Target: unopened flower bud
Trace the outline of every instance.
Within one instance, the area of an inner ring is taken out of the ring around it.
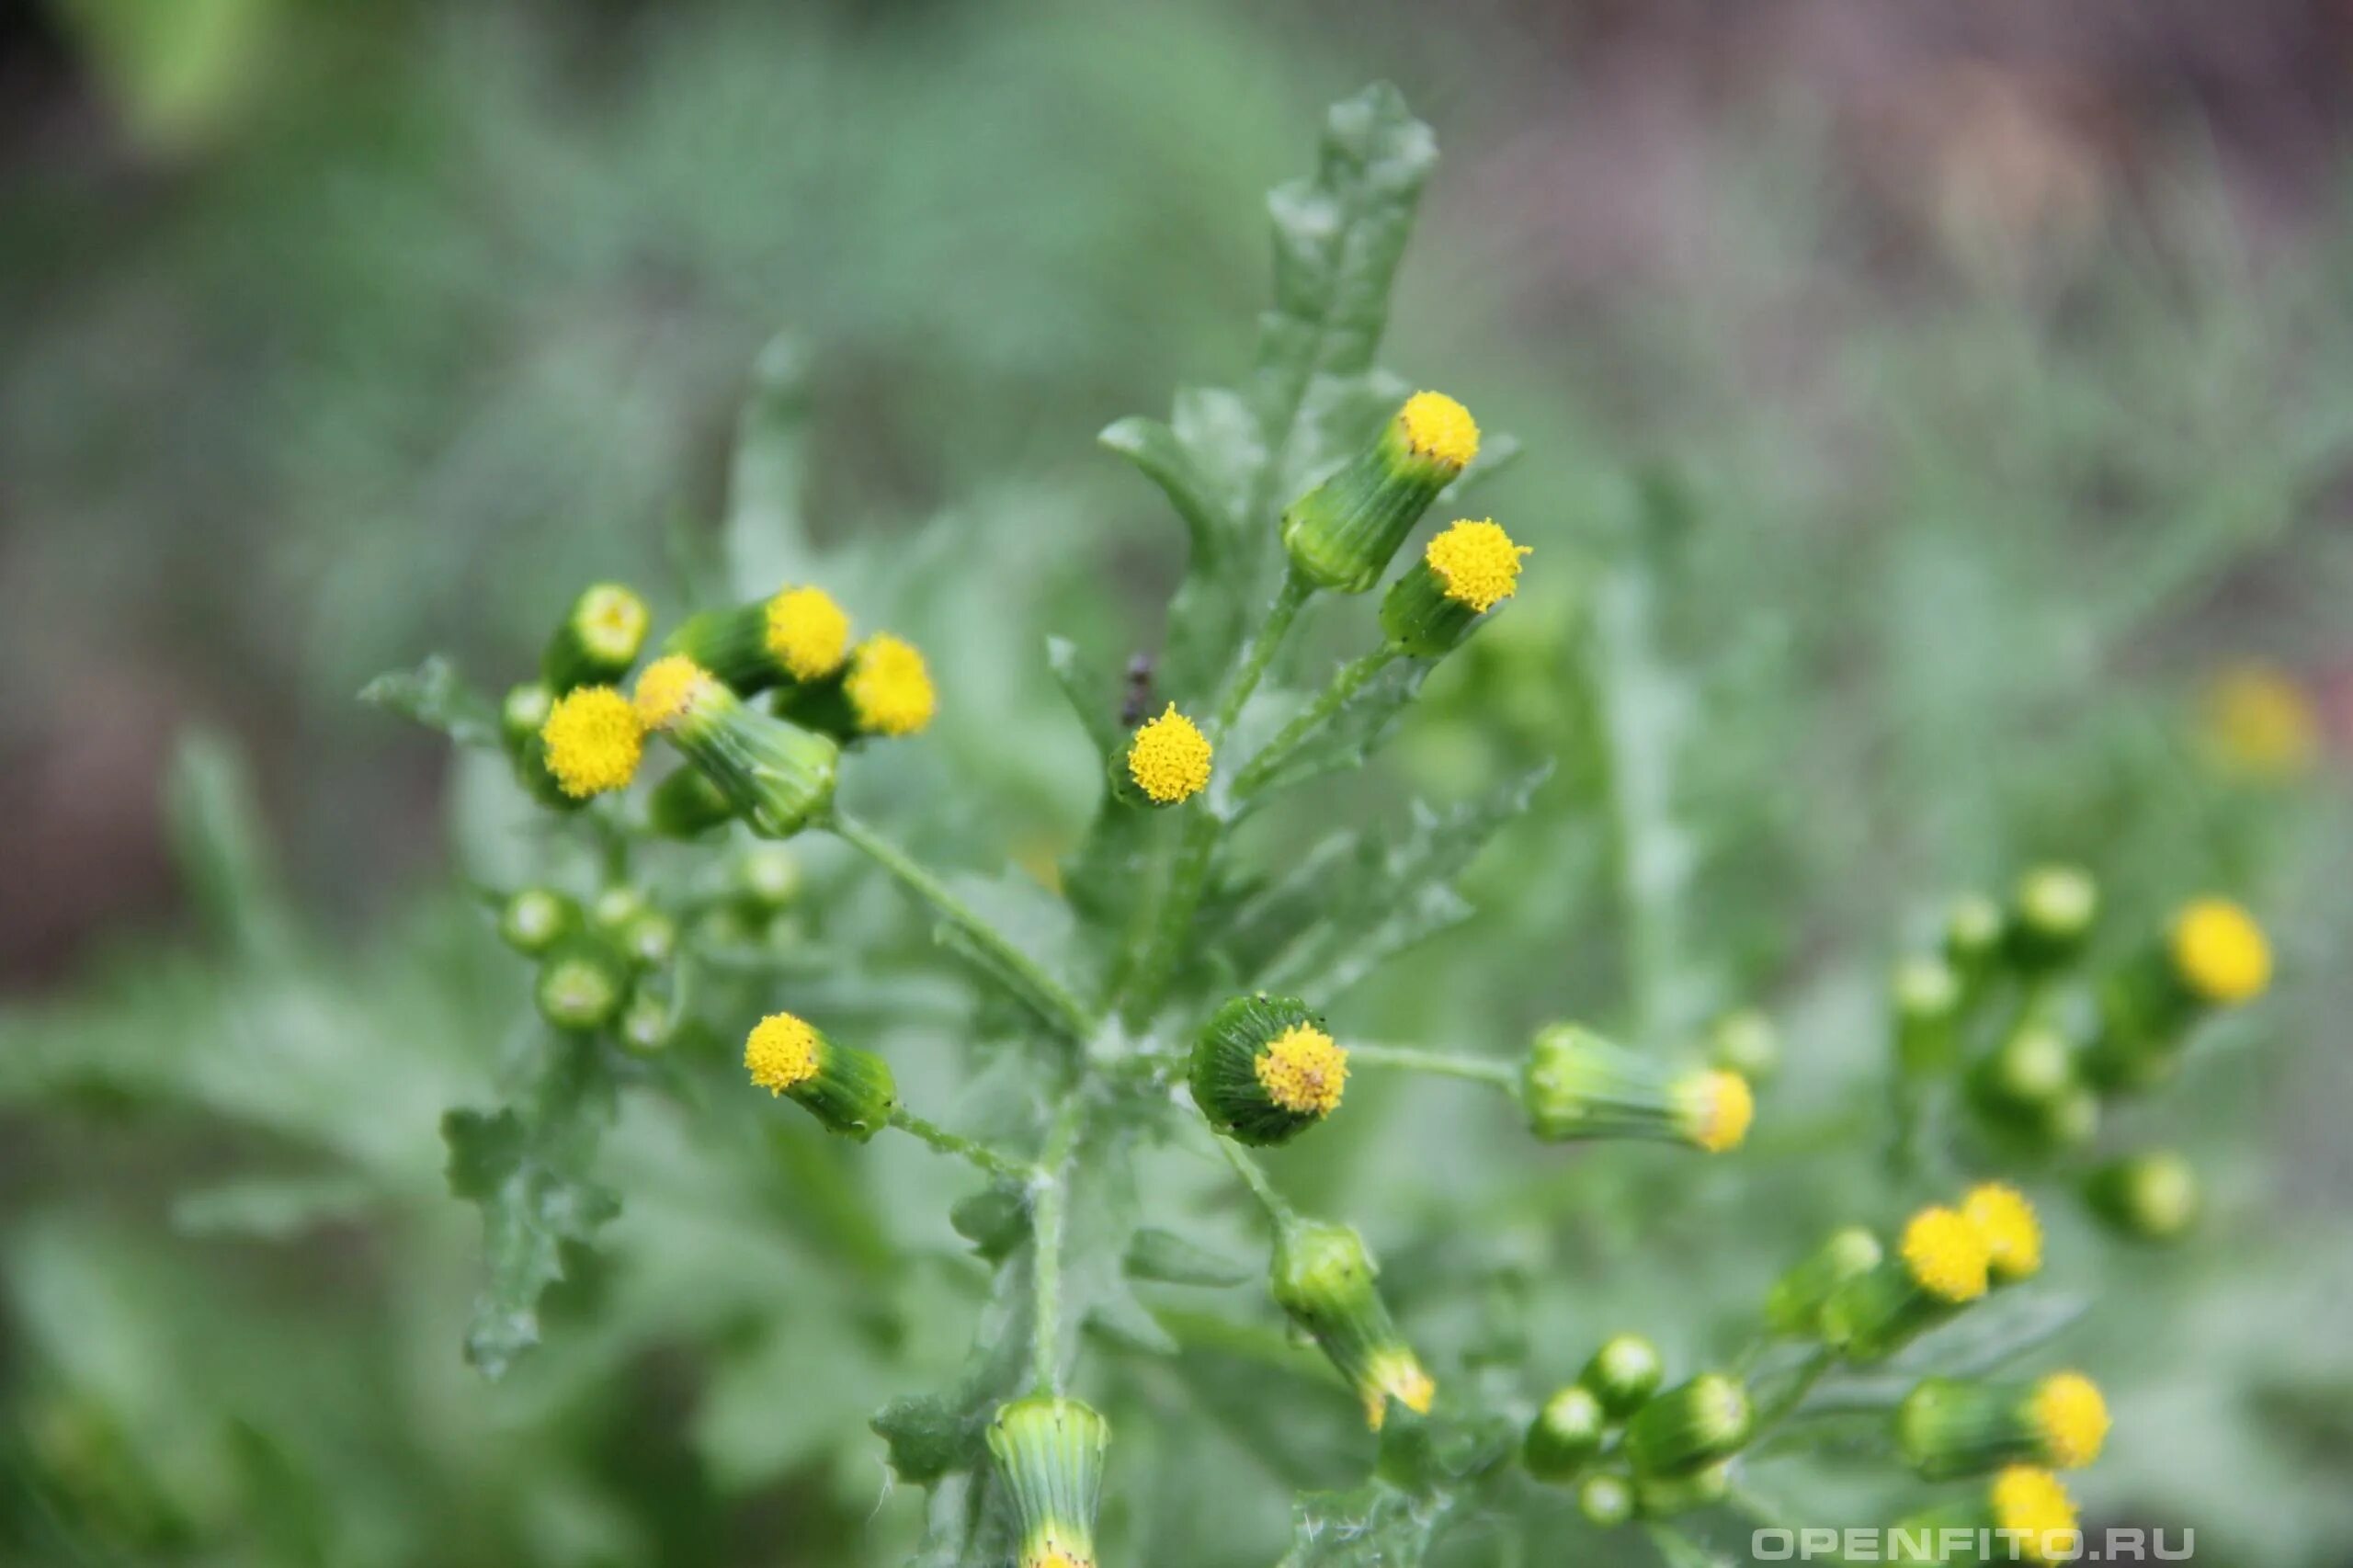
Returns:
[[[1625,1332],[1608,1338],[1597,1349],[1581,1372],[1578,1381],[1595,1394],[1610,1418],[1622,1420],[1633,1414],[1658,1390],[1664,1376],[1664,1359],[1654,1343],[1643,1336]]]
[[[2089,938],[2098,913],[2098,885],[2087,871],[2074,866],[2050,865],[2030,869],[2018,882],[2007,930],[2007,952],[2021,970],[2032,973],[2047,972],[2073,963]]]
[[[1192,1048],[1189,1079],[1195,1101],[1213,1127],[1240,1142],[1265,1146],[1285,1142],[1329,1115],[1340,1104],[1347,1074],[1347,1054],[1324,1029],[1320,1019],[1298,998],[1258,995],[1233,998],[1216,1009]]]
[[[1896,1255],[1836,1288],[1823,1305],[1819,1320],[1824,1341],[1853,1361],[1881,1360],[1984,1294],[1989,1283],[1990,1250],[1984,1233],[1964,1214],[1950,1208],[1932,1207],[1919,1211],[1907,1222]]]
[[[1592,1139],[1640,1139],[1682,1142],[1714,1153],[1734,1148],[1745,1139],[1753,1113],[1753,1097],[1745,1078],[1722,1069],[1679,1068],[1614,1044],[1580,1027],[1559,1023],[1538,1032],[1524,1067],[1523,1097],[1535,1136],[1552,1142]]]
[[[1001,1405],[986,1434],[998,1478],[1011,1497],[1017,1525],[1018,1568],[1096,1568],[1095,1535],[1108,1437],[1108,1422],[1089,1406],[1075,1400],[1039,1395]]]
[[[1663,1519],[1722,1502],[1729,1494],[1729,1460],[1721,1460],[1675,1474],[1647,1474],[1638,1471],[1632,1481],[1636,1511],[1646,1519]]]
[[[1418,1415],[1428,1413],[1436,1386],[1395,1326],[1375,1287],[1376,1266],[1357,1233],[1347,1226],[1291,1217],[1280,1226],[1274,1256],[1270,1290],[1279,1305],[1309,1334],[1362,1403],[1368,1425],[1377,1432],[1384,1424],[1389,1401],[1392,1398]]]
[[[645,968],[658,968],[667,964],[676,952],[678,932],[676,921],[662,911],[649,907],[637,914],[620,932],[621,950],[635,963]]]
[[[682,623],[665,642],[665,651],[689,658],[744,697],[780,685],[816,682],[834,675],[844,664],[849,628],[849,617],[823,588],[789,585],[769,598],[694,615]]]
[[[682,655],[668,655],[651,665],[637,683],[635,707],[647,728],[665,733],[718,788],[756,834],[778,838],[788,837],[828,809],[833,794],[839,749],[833,741],[746,707],[732,691]]]
[[[1375,585],[1425,509],[1477,453],[1480,432],[1463,405],[1443,394],[1422,391],[1409,399],[1370,446],[1284,512],[1280,534],[1295,571],[1311,584],[1347,593],[1362,593]]]
[[[676,1028],[670,999],[642,986],[622,1013],[616,1032],[621,1047],[634,1054],[645,1056],[656,1055],[670,1044]]]
[[[601,890],[589,907],[590,921],[598,931],[617,937],[651,905],[642,889],[625,883],[616,883]]]
[[[762,914],[773,915],[790,906],[802,886],[802,869],[794,852],[778,844],[761,844],[749,846],[736,858],[732,868],[732,882],[745,903]]]
[[[1890,984],[1897,1059],[1904,1071],[1918,1076],[1940,1073],[1951,1065],[1958,1054],[1957,1032],[1962,995],[1961,980],[1949,964],[1936,957],[1918,957],[1904,960],[1896,967]]]
[[[2077,1372],[2059,1372],[2031,1382],[1980,1381],[1932,1377],[1916,1385],[1897,1408],[1893,1426],[1899,1453],[1925,1479],[1935,1481],[1987,1473],[2007,1465],[2027,1464],[2064,1471],[2087,1466],[2098,1457],[2109,1426],[2109,1410],[2097,1386]]]
[[[1599,1528],[1608,1529],[1622,1526],[1632,1517],[1634,1507],[1633,1489],[1627,1477],[1612,1471],[1588,1475],[1578,1487],[1578,1508],[1587,1521]]]
[[[588,797],[570,794],[549,768],[547,744],[540,733],[553,710],[555,698],[545,685],[536,681],[511,687],[500,708],[500,732],[518,782],[538,803],[554,810],[570,811],[580,808]]]
[[[1746,1441],[1752,1426],[1751,1401],[1738,1380],[1711,1371],[1651,1397],[1628,1421],[1621,1448],[1639,1477],[1684,1475],[1734,1454]]]
[[[887,1124],[896,1103],[894,1079],[887,1062],[872,1052],[838,1044],[795,1015],[780,1013],[764,1017],[746,1038],[744,1060],[752,1082],[774,1095],[794,1097],[830,1130],[863,1142]]]
[[[612,683],[627,673],[641,653],[652,619],[645,603],[631,589],[612,583],[590,585],[576,599],[551,639],[542,657],[542,679],[557,698],[584,686]]]
[[[546,888],[525,888],[509,896],[501,906],[498,924],[500,937],[517,952],[533,957],[540,956],[582,927],[582,913],[576,902],[560,892]]]
[[[1522,1446],[1523,1463],[1531,1475],[1558,1483],[1574,1479],[1599,1453],[1609,1420],[1597,1397],[1580,1382],[1561,1388],[1547,1401],[1527,1430]]]
[[[594,937],[573,936],[552,947],[541,960],[535,986],[535,1001],[544,1018],[561,1029],[583,1031],[604,1028],[618,1016],[628,997],[631,976],[627,960],[608,942]]]
[[[1818,1334],[1823,1305],[1845,1283],[1879,1267],[1884,1252],[1875,1234],[1862,1226],[1848,1226],[1835,1233],[1804,1259],[1785,1273],[1772,1287],[1766,1300],[1765,1313],[1768,1324],[1777,1334],[1805,1336]]]
[[[1967,1088],[1972,1105],[1992,1126],[2034,1131],[2049,1110],[2075,1088],[2075,1050],[2064,1035],[2052,1024],[2030,1020],[2018,1027],[1968,1073]]]
[[[1121,800],[1156,807],[1173,806],[1194,797],[1208,786],[1212,771],[1213,746],[1196,724],[1170,703],[1163,714],[1142,724],[1131,736],[1126,753],[1112,763],[1111,784]]]
[[[1716,1020],[1708,1035],[1708,1057],[1713,1065],[1737,1074],[1752,1085],[1763,1083],[1777,1072],[1780,1063],[1779,1034],[1768,1015],[1753,1008],[1742,1008],[1724,1014]]]
[[[1380,619],[1390,643],[1411,657],[1438,659],[1461,644],[1490,611],[1514,593],[1527,547],[1516,545],[1506,531],[1491,520],[1460,519],[1432,539],[1422,557],[1390,587],[1382,601]]]
[[[2093,1212],[2112,1229],[2130,1237],[2160,1243],[2178,1240],[2195,1222],[2200,1207],[2200,1183],[2192,1167],[2179,1154],[2167,1151],[2153,1151],[2123,1157],[2097,1167],[2085,1180],[2085,1197]]]
[[[1945,960],[1967,986],[1979,984],[1999,960],[2006,942],[2006,923],[2002,909],[1995,900],[1981,893],[1969,893],[1957,897],[1948,908],[1943,929],[1942,949]]]
[[[672,839],[691,840],[726,823],[734,817],[734,805],[710,777],[690,763],[675,768],[653,790],[647,800],[647,823],[656,833]]]

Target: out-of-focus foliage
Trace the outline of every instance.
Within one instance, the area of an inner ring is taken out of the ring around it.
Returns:
[[[926,1523],[878,1461],[875,1408],[955,1384],[983,1297],[951,1202],[972,1184],[912,1145],[847,1149],[735,1092],[697,1105],[623,1094],[589,1180],[627,1199],[542,1304],[544,1346],[493,1386],[461,1360],[482,1235],[444,1187],[443,1108],[499,1102],[528,1053],[528,984],[471,900],[412,888],[420,746],[348,699],[367,675],[444,645],[478,669],[519,668],[578,582],[623,575],[682,608],[712,521],[800,495],[843,594],[921,636],[943,678],[941,722],[858,782],[858,804],[957,865],[1050,862],[1085,824],[1090,755],[1040,655],[1038,627],[1116,658],[1176,576],[1180,537],[1088,432],[1239,362],[1264,288],[1247,201],[1285,173],[1352,49],[1160,6],[1092,22],[1051,8],[383,7],[357,24],[308,6],[205,6],[203,51],[266,46],[275,72],[189,57],[159,74],[115,5],[74,24],[140,124],[188,162],[162,202],[31,170],[11,176],[0,228],[0,472],[6,474],[6,647],[63,696],[30,726],[170,733],[185,708],[222,714],[260,750],[266,807],[219,741],[188,740],[171,774],[172,843],[201,929],[116,943],[60,994],[0,1012],[6,1443],[0,1527],[22,1561],[574,1563],[895,1561]],[[2120,932],[2212,885],[2245,897],[2280,936],[2282,990],[2109,1136],[2183,1146],[2206,1174],[2211,1214],[2187,1247],[2150,1256],[2109,1244],[2054,1203],[2055,1290],[2097,1303],[2055,1342],[2115,1393],[2118,1435],[2083,1489],[2094,1518],[2196,1526],[2203,1551],[2277,1563],[2341,1560],[2353,1365],[2336,1320],[2353,1266],[2336,955],[2353,933],[2342,780],[2327,757],[2283,780],[2219,768],[2198,724],[2198,683],[2251,652],[2315,672],[2342,658],[2353,364],[2336,238],[2251,255],[2210,168],[2188,168],[2039,270],[1881,278],[1856,239],[1824,126],[1760,109],[1711,151],[1710,239],[1737,259],[1567,304],[1531,281],[1540,200],[1472,106],[1476,28],[1398,72],[1450,147],[1388,352],[1538,440],[1482,499],[1536,548],[1523,599],[1429,682],[1386,760],[1249,824],[1244,846],[1279,874],[1309,831],[1408,790],[1462,809],[1551,761],[1556,771],[1464,885],[1461,926],[1370,973],[1335,1015],[1341,1034],[1506,1054],[1562,1013],[1661,1041],[1748,1000],[1780,1019],[1789,1063],[1739,1157],[1534,1151],[1477,1087],[1359,1076],[1344,1115],[1276,1165],[1286,1191],[1364,1227],[1401,1322],[1446,1378],[1549,1387],[1613,1328],[1642,1328],[1687,1367],[1733,1351],[1773,1273],[1830,1225],[1900,1210],[1881,1177],[1880,978],[1953,891],[2054,856],[2095,869]],[[1174,1350],[1123,1365],[1108,1537],[1128,1561],[1270,1562],[1292,1535],[1291,1494],[1357,1487],[1370,1447],[1312,1355],[1154,1278],[1257,1273],[1243,1211],[1200,1261],[1133,1270]],[[810,902],[870,969],[809,978],[833,1017],[862,1018],[918,1104],[991,1091],[959,1075],[964,1003],[888,891],[813,853]],[[467,757],[438,790],[460,876],[506,885],[525,828],[494,760]],[[1585,1529],[1563,1497],[1458,1532],[1448,1562],[1650,1551]],[[1877,1518],[1879,1478],[1807,1455],[1756,1483],[1809,1522]],[[1154,1202],[1200,1203],[1217,1172],[1171,1155],[1139,1175]],[[745,416],[734,412],[779,325],[807,353]],[[810,433],[801,458],[760,432],[771,415]],[[481,1176],[523,1152],[485,1126]]]

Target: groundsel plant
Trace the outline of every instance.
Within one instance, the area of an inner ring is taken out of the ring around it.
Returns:
[[[1436,1074],[1482,1085],[1527,1137],[1551,1143],[1649,1142],[1736,1164],[1779,1053],[1771,1020],[1736,1010],[1692,1040],[1631,1039],[1562,1019],[1514,1051],[1497,1041],[1435,1051],[1345,1038],[1324,1010],[1335,994],[1453,917],[1452,878],[1529,801],[1535,778],[1451,813],[1427,813],[1359,864],[1253,870],[1233,852],[1234,833],[1268,802],[1356,766],[1388,735],[1432,671],[1510,608],[1525,573],[1544,571],[1509,517],[1474,516],[1471,488],[1511,447],[1478,423],[1475,389],[1420,390],[1375,365],[1390,287],[1436,147],[1392,90],[1378,86],[1333,108],[1316,174],[1275,193],[1276,290],[1246,389],[1186,392],[1169,423],[1122,419],[1100,437],[1165,494],[1190,546],[1156,665],[1125,682],[1060,640],[1046,653],[1100,767],[1100,806],[1083,845],[1032,882],[1076,937],[1050,949],[840,800],[861,773],[888,771],[958,690],[922,653],[923,627],[873,630],[822,580],[771,583],[758,597],[698,604],[665,626],[631,586],[596,583],[572,598],[535,675],[492,705],[439,660],[371,687],[372,699],[502,756],[546,826],[547,875],[482,893],[544,1020],[511,1104],[447,1117],[450,1187],[481,1210],[489,1268],[466,1350],[493,1377],[540,1341],[549,1295],[628,1198],[598,1179],[598,1143],[620,1095],[666,1096],[692,1112],[726,1095],[851,1142],[911,1138],[971,1170],[951,1218],[989,1277],[964,1374],[945,1391],[893,1390],[872,1423],[892,1472],[930,1493],[922,1562],[1080,1568],[1118,1561],[1122,1442],[1097,1392],[1131,1358],[1184,1365],[1137,1283],[1233,1290],[1249,1277],[1357,1411],[1369,1443],[1360,1486],[1301,1496],[1286,1562],[1409,1564],[1480,1520],[1555,1501],[1603,1531],[1639,1526],[1672,1562],[1711,1561],[1694,1532],[1711,1509],[1791,1523],[1744,1482],[1745,1462],[1823,1422],[1864,1419],[1888,1472],[1915,1475],[1920,1517],[1946,1528],[2000,1530],[2039,1562],[2070,1555],[2077,1517],[2060,1473],[2097,1459],[2109,1423],[2099,1389],[2070,1369],[1921,1365],[1946,1328],[2045,1269],[2043,1223],[2023,1188],[2065,1179],[2109,1224],[2152,1241],[2179,1236],[2196,1213],[2195,1180],[2162,1150],[2093,1162],[2083,1153],[2104,1103],[2161,1085],[2205,1017],[2261,993],[2270,966],[2261,930],[2234,903],[2200,898],[2126,963],[2089,973],[2098,890],[2063,867],[2030,872],[2011,903],[1959,902],[1940,949],[1898,968],[1888,1025],[1892,1176],[1948,1194],[1906,1216],[1874,1213],[1870,1199],[1755,1301],[1750,1341],[1712,1366],[1677,1366],[1637,1326],[1598,1343],[1571,1383],[1435,1362],[1416,1346],[1344,1200],[1295,1203],[1260,1152],[1320,1135],[1365,1074]],[[804,842],[845,844],[925,915],[977,998],[967,1028],[1004,1092],[971,1106],[912,1104],[866,1026],[801,956]],[[1186,1233],[1197,1214],[1135,1196],[1141,1153],[1189,1149],[1257,1213],[1265,1251],[1246,1276]],[[1304,616],[1357,648],[1320,686],[1291,687]],[[1352,929],[1320,926],[1319,895],[1343,872],[1392,916]]]

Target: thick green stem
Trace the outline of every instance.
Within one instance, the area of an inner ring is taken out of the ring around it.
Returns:
[[[1331,721],[1369,681],[1404,655],[1401,650],[1387,644],[1342,666],[1326,687],[1308,708],[1295,717],[1256,755],[1235,779],[1232,791],[1238,800],[1256,794],[1315,733]]]
[[[1074,1091],[1052,1124],[1034,1177],[1031,1204],[1033,1285],[1032,1377],[1040,1392],[1058,1392],[1061,1256],[1068,1186],[1074,1150],[1083,1126],[1084,1096]]]
[[[1491,1084],[1517,1098],[1523,1074],[1518,1063],[1415,1048],[1349,1043],[1347,1048],[1350,1062],[1448,1076]]]
[[[1028,1181],[1037,1174],[1032,1166],[1006,1156],[981,1143],[949,1131],[901,1107],[893,1109],[890,1125],[915,1137],[938,1152],[962,1158],[992,1175],[1018,1181]]]
[[[1815,1386],[1836,1362],[1836,1353],[1824,1346],[1816,1349],[1795,1371],[1788,1387],[1762,1408],[1756,1416],[1749,1441],[1752,1447],[1794,1413]]]
[[[1029,1006],[1073,1041],[1084,1042],[1095,1033],[1096,1018],[1077,997],[935,877],[892,844],[856,819],[837,813],[826,824],[835,835],[862,851],[903,885],[931,906],[938,915],[995,960]]]

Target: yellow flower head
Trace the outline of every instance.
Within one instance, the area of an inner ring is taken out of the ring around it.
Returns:
[[[1292,1025],[1269,1042],[1253,1063],[1257,1079],[1276,1105],[1295,1114],[1326,1116],[1340,1104],[1347,1074],[1346,1051],[1336,1044],[1330,1037],[1310,1024]]]
[[[2006,1283],[2024,1279],[2040,1271],[2042,1260],[2042,1233],[2031,1203],[2016,1188],[2002,1183],[1986,1183],[1974,1187],[1963,1198],[1962,1214],[1983,1237],[1992,1275]]]
[[[640,675],[633,696],[638,717],[648,729],[670,731],[683,720],[718,686],[717,678],[684,654],[670,654],[655,661]]]
[[[1482,614],[1515,593],[1523,556],[1531,552],[1530,547],[1516,546],[1506,531],[1491,520],[1461,519],[1432,539],[1426,551],[1426,562],[1443,585],[1448,597]]]
[[[1063,1548],[1062,1544],[1050,1539],[1040,1544],[1036,1551],[1023,1553],[1022,1568],[1093,1568],[1092,1558],[1074,1555]]]
[[[2206,748],[2222,769],[2253,779],[2276,780],[2295,778],[2310,768],[2319,749],[2319,724],[2306,693],[2289,674],[2267,664],[2246,663],[2224,671],[2209,685],[2202,699],[2201,731]]]
[[[1468,410],[1459,402],[1442,393],[1427,391],[1415,392],[1405,403],[1399,414],[1400,428],[1410,449],[1419,456],[1434,459],[1458,471],[1476,456],[1480,438],[1478,427]]]
[[[878,633],[858,645],[851,656],[851,667],[844,687],[862,730],[891,736],[911,735],[926,727],[936,711],[937,697],[923,657],[912,644],[890,633]]]
[[[1903,1233],[1900,1251],[1907,1272],[1921,1289],[1948,1303],[1964,1303],[1984,1294],[1987,1287],[1988,1246],[1982,1231],[1961,1213],[1945,1207],[1929,1207],[1911,1218]]]
[[[754,1085],[769,1089],[772,1096],[780,1095],[816,1075],[823,1043],[814,1028],[803,1020],[787,1012],[766,1016],[750,1032],[745,1044],[745,1062]]]
[[[2230,1006],[2250,1001],[2268,988],[2272,968],[2270,950],[2261,927],[2241,905],[2222,898],[2208,897],[2190,902],[2177,915],[2171,929],[2171,951],[2175,969],[2183,981],[2197,995],[2212,1004]]]
[[[2029,1562],[2053,1562],[2074,1555],[2078,1516],[2063,1486],[2050,1471],[2030,1466],[2010,1466],[1998,1473],[1991,1488],[1991,1503],[1996,1528],[2019,1535],[2018,1551]]]
[[[2032,1417],[2045,1449],[2059,1469],[2077,1469],[2089,1465],[2099,1456],[2111,1422],[2105,1402],[2097,1386],[2078,1372],[2060,1372],[2045,1379],[2036,1388],[2032,1402]]]
[[[1722,1153],[1739,1146],[1750,1127],[1754,1112],[1754,1098],[1750,1085],[1743,1075],[1727,1070],[1710,1070],[1687,1080],[1678,1096],[1683,1102],[1690,1140],[1708,1153]]]
[[[1435,1396],[1435,1383],[1410,1348],[1401,1346],[1377,1352],[1366,1365],[1361,1391],[1368,1425],[1373,1431],[1381,1431],[1385,1422],[1387,1402],[1393,1398],[1416,1414],[1427,1414]]]
[[[1197,725],[1170,704],[1163,714],[1140,727],[1132,737],[1126,765],[1132,781],[1155,803],[1165,805],[1185,801],[1206,788],[1211,775],[1212,747]]]
[[[610,687],[595,686],[577,688],[555,702],[540,730],[548,768],[566,794],[580,799],[628,787],[643,755],[644,727],[628,700]]]
[[[814,681],[831,674],[843,663],[849,627],[848,617],[833,598],[819,587],[805,586],[783,589],[766,604],[765,642],[770,653],[796,681]]]

